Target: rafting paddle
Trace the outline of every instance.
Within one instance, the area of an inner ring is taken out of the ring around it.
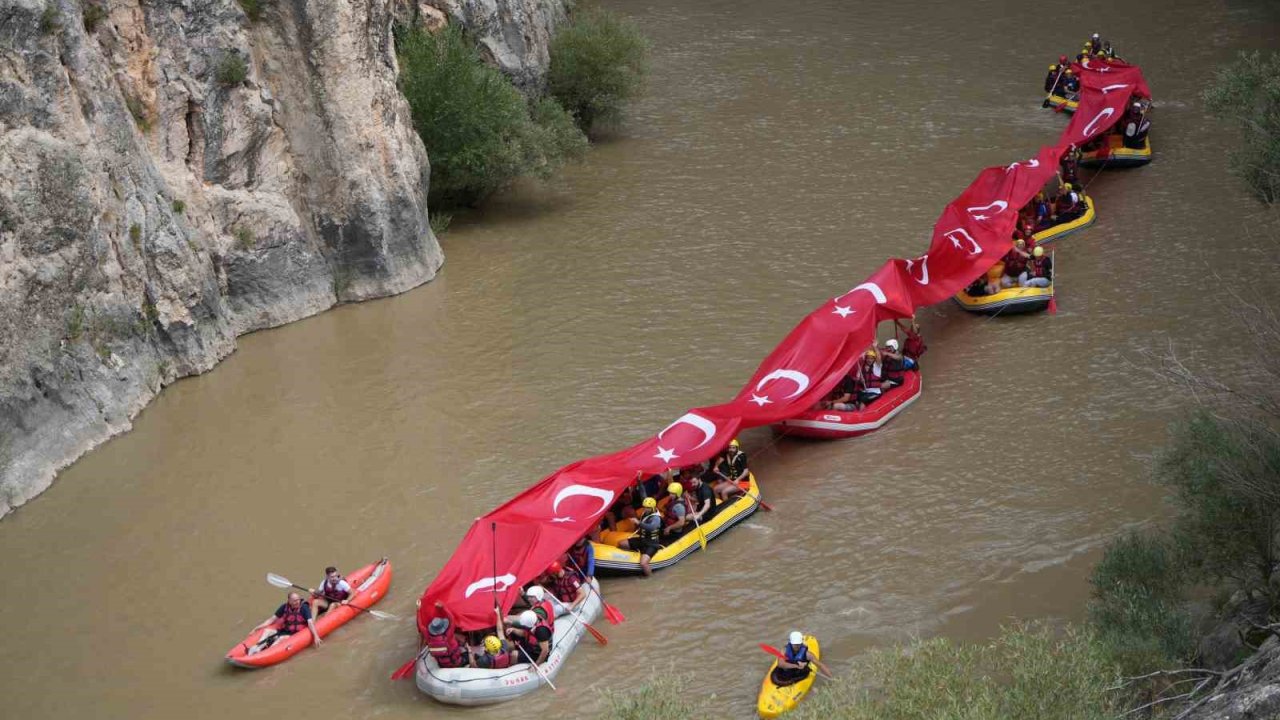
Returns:
[[[390,676],[392,681],[404,679],[409,676],[412,672],[419,657],[421,657],[421,650],[419,654],[398,669]]]
[[[609,604],[603,597],[596,588],[591,578],[587,578],[586,583],[601,601],[606,618],[610,624],[616,625],[626,620],[625,616],[615,607]],[[572,557],[567,557],[570,564],[582,575],[586,578],[586,573],[579,567]]]
[[[765,510],[771,512],[773,511],[773,507],[764,502],[759,496],[746,493],[745,492],[745,496],[755,500],[758,505]]]
[[[697,531],[699,544],[702,551],[706,551],[707,547],[707,540],[704,532],[701,527],[696,514],[692,515],[694,521],[695,527]]]
[[[760,649],[780,660],[786,661],[787,659],[784,653],[777,649],[765,643],[759,643]],[[814,662],[819,674],[828,679],[835,680],[834,676],[830,673],[829,669],[816,658],[809,658]]]
[[[519,651],[532,666],[546,683],[554,692],[558,692],[558,690],[542,668],[536,663],[525,649],[521,643],[517,642],[514,644]]]
[[[305,591],[313,595],[318,595],[314,590],[293,583],[288,579],[282,576],[272,573],[267,573],[267,579],[268,583],[276,587],[284,589],[289,588],[293,588]],[[363,607],[348,603],[346,603],[346,606],[359,611],[365,612],[380,619],[396,620],[399,618],[392,614]]]

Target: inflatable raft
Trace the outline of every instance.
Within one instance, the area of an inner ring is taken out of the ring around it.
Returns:
[[[981,296],[973,296],[962,290],[954,298],[955,302],[967,311],[981,314],[1002,315],[1037,312],[1047,309],[1054,294],[1052,285],[1048,288],[1026,287],[1028,288],[1017,287],[1007,288],[993,295]]]
[[[1073,113],[1077,110],[1079,103],[1079,99],[1068,99],[1067,97],[1054,93],[1047,98],[1048,106],[1056,110],[1061,109],[1061,111],[1068,113]]]
[[[862,410],[856,411],[847,411],[815,409],[773,425],[774,432],[795,436],[826,439],[837,439],[855,437],[866,434],[880,428],[917,399],[921,393],[922,384],[919,372],[909,371],[904,374],[904,383],[884,392],[881,397]]]
[[[1135,167],[1144,165],[1150,162],[1152,158],[1152,151],[1149,136],[1143,140],[1143,147],[1139,149],[1125,147],[1121,135],[1110,134],[1105,137],[1106,146],[1083,152],[1079,164],[1083,167]]]
[[[775,659],[764,679],[758,698],[757,711],[761,718],[775,718],[795,708],[799,702],[809,691],[814,683],[817,673],[816,664],[811,662],[808,677],[796,683],[781,687],[774,684],[772,677],[778,663]],[[812,658],[820,660],[820,649],[818,640],[813,635],[805,635],[804,641]]]
[[[525,663],[498,670],[475,668],[441,668],[435,659],[423,650],[416,663],[415,681],[419,690],[438,701],[447,704],[472,706],[508,701],[530,693],[546,683],[530,663]],[[602,602],[597,581],[593,578],[591,582],[595,590],[587,595],[575,609],[581,619],[570,612],[555,619],[550,654],[540,667],[552,681],[586,632],[584,622],[593,623],[601,614]]]
[[[1096,218],[1095,203],[1093,199],[1080,193],[1082,201],[1086,204],[1086,210],[1084,214],[1074,220],[1049,227],[1033,235],[1036,244],[1043,244],[1066,236],[1072,233],[1085,228],[1093,224]]]
[[[270,627],[254,631],[226,654],[226,660],[233,665],[246,668],[261,668],[285,661],[313,644],[311,631],[306,630],[278,639],[267,647],[261,647],[264,640],[272,634]],[[369,608],[384,597],[391,581],[392,571],[389,561],[384,559],[376,563],[365,566],[347,575],[346,579],[352,587],[353,593],[348,602],[356,607]],[[316,630],[322,639],[363,612],[349,606],[336,605],[315,620]],[[310,599],[304,596],[304,603]]]
[[[753,474],[748,473],[748,480],[740,484],[747,494],[736,497],[729,502],[720,504],[711,518],[701,522],[701,528],[708,542],[758,510],[760,491]],[[642,573],[639,552],[618,548],[615,543],[630,536],[631,532],[621,530],[601,532],[603,542],[592,542],[597,572],[620,573]],[[700,547],[697,529],[691,528],[677,538],[662,546],[650,562],[651,569],[656,571],[674,564]],[[623,523],[630,522],[625,520],[618,526],[625,527]]]

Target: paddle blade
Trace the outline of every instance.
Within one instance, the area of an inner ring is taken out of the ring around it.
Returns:
[[[1056,301],[1056,297],[1052,297],[1049,302],[1047,308],[1048,312],[1052,315],[1056,315],[1058,310]]]
[[[596,640],[599,644],[603,646],[608,644],[608,639],[601,633],[589,624],[584,622],[583,624]]]
[[[786,656],[778,649],[764,643],[759,643],[760,649],[769,654],[779,659],[785,660]]]
[[[626,619],[622,612],[614,606],[604,602],[604,611],[607,619],[611,624],[616,625],[625,621]]]
[[[267,573],[267,582],[276,587],[284,589],[292,587],[293,585],[290,580],[274,573]]]
[[[698,537],[700,548],[704,552],[707,548],[707,541],[704,533],[699,527],[699,535]]]
[[[766,503],[762,500],[757,500],[760,507],[769,512],[771,512],[774,510],[772,506]]]
[[[411,675],[417,660],[416,656],[398,669],[389,677],[394,681],[403,679]]]

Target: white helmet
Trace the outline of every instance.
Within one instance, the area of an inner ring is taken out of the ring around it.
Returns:
[[[538,585],[534,585],[525,590],[525,596],[534,600],[534,601],[539,603],[543,601],[545,597],[545,589]]]
[[[519,616],[518,621],[521,626],[531,629],[537,625],[538,621],[538,616],[531,610],[526,610]]]
[[[804,637],[802,633],[798,631],[792,631],[789,635],[788,642],[792,645],[800,645],[804,644]]]
[[[885,346],[892,351],[896,352],[899,348],[899,344],[897,340],[891,338],[886,341]]]

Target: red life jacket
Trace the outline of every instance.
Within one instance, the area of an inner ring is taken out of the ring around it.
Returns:
[[[1048,277],[1048,267],[1050,256],[1044,255],[1039,258],[1032,258],[1028,264],[1028,275],[1033,278]]]
[[[686,510],[686,515],[690,509],[683,494],[681,497],[672,499],[667,505],[663,513],[664,525],[670,524],[680,519],[675,513],[675,508],[677,504],[684,503]]]
[[[509,668],[513,663],[520,662],[513,659],[517,654],[516,652],[501,652],[496,655],[490,655],[490,664],[488,669],[504,669]]]
[[[1015,251],[1011,250],[1003,259],[1005,265],[1004,274],[1011,277],[1015,277],[1022,272],[1026,265],[1026,259]]]
[[[581,549],[576,546],[570,548],[568,554],[573,564],[573,569],[582,573],[586,573],[588,562],[587,551],[588,545],[584,544]]]
[[[303,612],[305,605],[300,603],[296,609],[285,603],[284,612],[280,619],[281,623],[280,631],[285,634],[294,634],[308,627],[307,619]]]
[[[535,628],[530,629],[530,633],[538,627],[545,627],[554,632],[554,621],[555,617],[554,606],[550,600],[544,600],[532,608],[539,617],[539,621]],[[536,612],[539,610],[543,611],[540,613]]]
[[[321,588],[321,595],[328,600],[340,602],[347,599],[350,595],[349,591],[337,589],[337,584],[342,582],[342,578],[338,578],[336,582],[331,586],[329,581],[326,579]]]
[[[442,668],[453,668],[462,667],[465,663],[463,648],[456,638],[452,622],[442,635],[427,635],[427,648],[430,655],[435,658]]]
[[[909,331],[903,345],[903,354],[913,359],[918,359],[928,349],[920,335]]]
[[[566,603],[570,603],[576,600],[578,591],[582,584],[574,572],[567,570],[560,576],[555,578],[553,586],[553,592],[557,598]]]

